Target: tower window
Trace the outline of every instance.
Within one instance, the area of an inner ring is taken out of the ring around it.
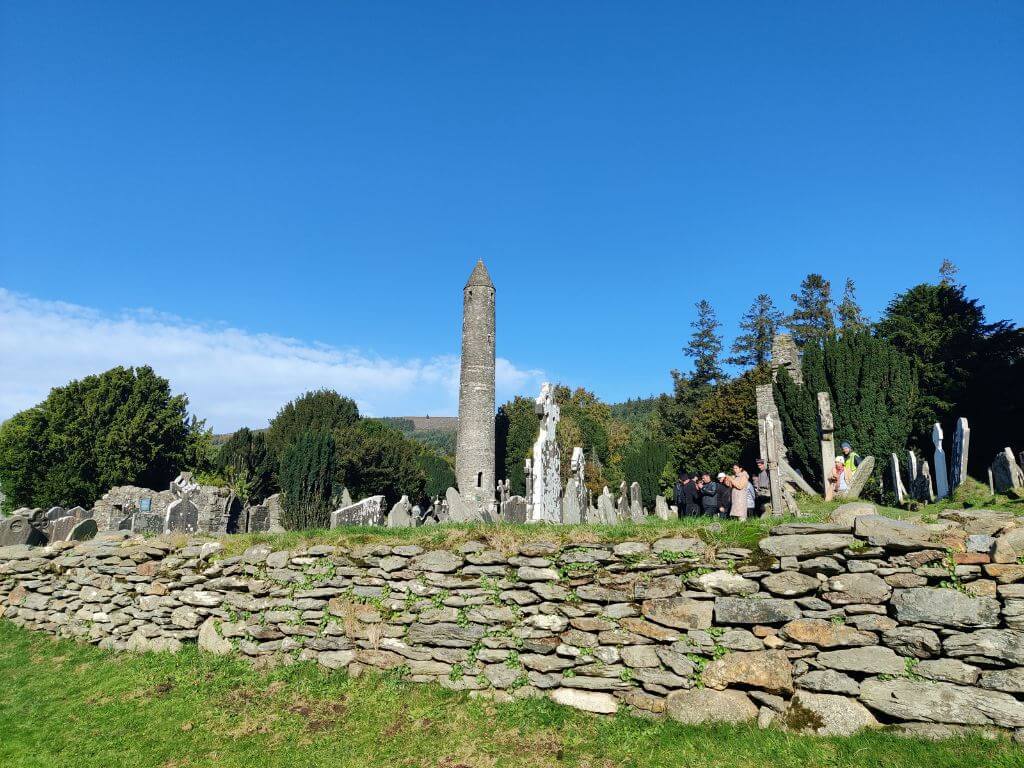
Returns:
[[[482,487],[482,480],[483,474],[482,472],[478,472],[477,481],[477,486],[478,488]]]

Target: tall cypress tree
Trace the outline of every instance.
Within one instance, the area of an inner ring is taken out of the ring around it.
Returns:
[[[281,523],[287,530],[302,530],[329,527],[333,485],[332,478],[334,471],[334,440],[330,432],[304,432],[287,445],[281,457],[280,472],[280,482],[283,494]]]
[[[835,322],[831,307],[831,285],[820,273],[810,273],[801,283],[799,293],[790,294],[794,305],[794,310],[786,319],[785,324],[791,331],[796,342],[801,346],[808,346],[821,343],[835,335]]]
[[[846,333],[864,331],[868,326],[868,321],[855,297],[855,282],[848,277],[845,284],[843,298],[837,309],[842,330]]]
[[[684,351],[694,362],[694,370],[691,376],[691,381],[697,388],[705,388],[718,382],[724,377],[719,360],[723,344],[715,311],[711,304],[706,299],[696,303],[697,317],[690,325],[694,330]]]
[[[770,360],[772,342],[778,328],[783,320],[783,315],[775,306],[769,294],[763,293],[758,295],[741,320],[740,329],[745,332],[736,337],[731,348],[732,356],[725,361],[731,364],[753,368]]]

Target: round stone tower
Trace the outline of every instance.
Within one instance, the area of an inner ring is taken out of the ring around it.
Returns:
[[[459,411],[456,459],[456,474],[458,489],[464,500],[487,505],[494,500],[495,487],[495,289],[483,261],[478,261],[464,289]]]

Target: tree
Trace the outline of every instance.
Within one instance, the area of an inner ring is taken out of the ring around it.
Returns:
[[[362,420],[350,426],[338,428],[334,434],[337,449],[335,478],[338,489],[347,488],[354,498],[364,498],[373,495],[384,495],[389,506],[394,505],[405,494],[415,502],[423,499],[426,477],[419,461],[420,446],[408,440],[398,431],[379,421]]]
[[[698,404],[687,430],[681,437],[678,445],[676,470],[717,472],[727,471],[734,462],[749,467],[757,457],[757,423],[755,387],[772,379],[767,365],[762,365],[747,371],[739,377],[718,386]]]
[[[858,332],[866,330],[869,323],[855,297],[855,282],[848,277],[845,284],[843,298],[837,309],[838,314],[843,332]]]
[[[335,441],[330,433],[321,431],[308,431],[301,434],[286,446],[280,462],[280,481],[283,495],[282,502],[281,525],[288,530],[320,529],[329,527],[334,486],[333,482]]]
[[[226,478],[238,497],[245,503],[259,503],[273,493],[276,487],[274,475],[277,464],[267,447],[265,433],[251,430],[243,427],[235,432],[221,448],[216,458],[216,469]]]
[[[754,367],[767,363],[770,359],[773,339],[783,319],[783,314],[776,308],[769,294],[763,293],[758,295],[740,322],[740,328],[744,332],[736,338],[731,348],[732,356],[725,361],[737,366]]]
[[[786,319],[785,323],[792,333],[797,344],[805,347],[809,345],[821,343],[835,335],[835,323],[831,308],[831,285],[821,274],[813,273],[806,276],[801,283],[800,292],[791,295],[791,299],[794,303],[794,310]]]
[[[8,508],[20,506],[89,506],[112,486],[130,484],[157,489],[164,489],[184,464],[190,435],[186,396],[171,394],[168,381],[156,375],[149,366],[134,368],[119,367],[54,388],[41,404],[10,419],[0,429],[0,483],[6,495]]]
[[[941,421],[951,428],[953,419],[964,415],[972,425],[972,442],[969,460],[974,474],[982,475],[996,452],[1006,445],[1009,436],[1024,433],[1024,405],[1016,394],[1024,383],[1024,331],[1005,321],[987,322],[984,309],[977,300],[968,298],[964,286],[948,282],[936,284],[920,284],[898,295],[890,302],[876,328],[876,334],[912,358],[920,370],[920,395],[914,418],[916,445],[930,447],[931,424]]]
[[[694,370],[690,377],[693,384],[699,388],[709,387],[723,378],[723,374],[719,360],[723,344],[715,311],[707,300],[701,300],[696,305],[697,317],[691,324],[693,331],[689,342],[683,351],[694,361]]]
[[[354,401],[331,390],[320,390],[307,392],[284,406],[270,423],[266,433],[266,442],[270,451],[280,459],[287,445],[304,433],[317,431],[332,432],[336,429],[353,425],[359,418],[358,407]]]
[[[524,461],[531,455],[532,447],[538,432],[538,420],[534,412],[534,401],[529,398],[518,396],[499,407],[496,417],[496,477],[509,480],[511,494],[525,495]]]
[[[822,347],[813,345],[805,349],[802,366],[804,381],[803,386],[794,384],[786,371],[779,372],[774,392],[791,461],[812,484],[822,487],[817,401],[817,392],[826,392],[830,395],[836,441],[849,441],[861,456],[874,455],[879,473],[886,464],[885,458],[894,452],[903,453],[913,429],[913,418],[918,395],[917,372],[914,362],[887,342],[865,331],[827,340]]]
[[[621,474],[628,483],[637,482],[640,486],[642,498],[646,506],[651,507],[655,496],[662,492],[661,481],[667,465],[671,458],[671,451],[665,443],[657,439],[645,438],[628,444],[621,458]]]
[[[940,285],[950,287],[961,287],[958,280],[959,270],[955,263],[947,258],[942,261],[939,269]]]
[[[444,495],[447,488],[456,486],[456,477],[451,463],[447,458],[424,446],[418,455],[418,463],[425,476],[424,495],[430,499]]]

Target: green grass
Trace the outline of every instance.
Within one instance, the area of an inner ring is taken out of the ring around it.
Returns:
[[[177,656],[113,654],[70,641],[59,641],[0,622],[0,767],[149,768],[297,766],[377,766],[451,768],[483,768],[569,766],[584,768],[691,766],[705,768],[941,768],[945,766],[1024,767],[1024,752],[1004,738],[994,742],[973,738],[931,743],[875,732],[841,740],[799,736],[747,727],[685,727],[673,722],[629,717],[599,718],[534,699],[499,705],[429,685],[407,683],[385,675],[368,675],[355,679],[305,663],[258,673],[244,661],[206,655],[191,647]]]

